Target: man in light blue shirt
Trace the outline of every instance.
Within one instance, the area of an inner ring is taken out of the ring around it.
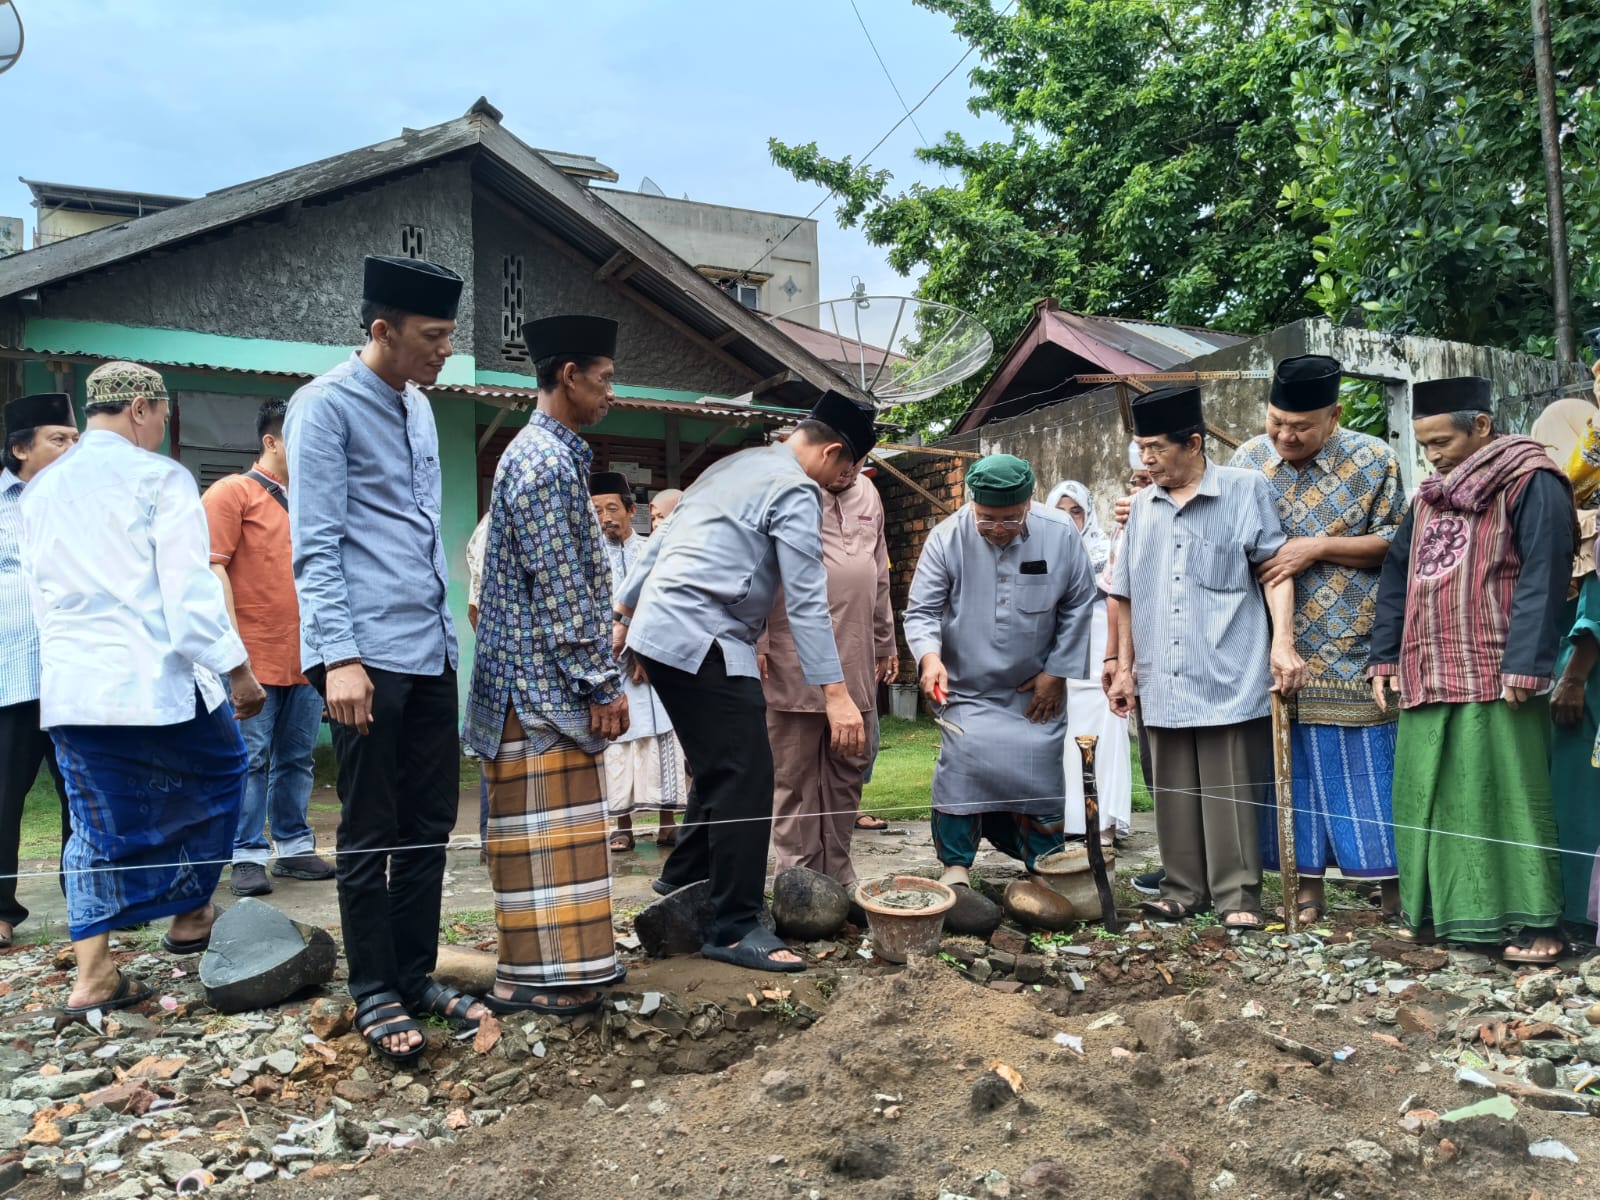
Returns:
[[[357,1026],[375,1050],[404,1065],[416,1061],[425,1043],[414,1015],[433,1014],[457,1021],[476,1021],[486,1010],[472,999],[434,981],[446,843],[457,810],[457,643],[446,600],[447,572],[441,530],[441,479],[437,430],[428,400],[418,386],[434,382],[450,355],[462,280],[453,271],[413,258],[366,258],[361,322],[369,337],[361,352],[300,389],[290,401],[285,428],[292,488],[289,494],[293,562],[302,626],[302,663],[307,677],[323,694],[333,726],[342,810],[338,839],[338,892]]]
[[[820,487],[848,483],[875,442],[872,414],[839,393],[828,392],[785,443],[740,452],[713,465],[687,492],[630,572],[617,598],[616,650],[625,645],[638,656],[679,737],[693,777],[683,830],[656,887],[670,891],[709,878],[713,913],[701,954],[756,970],[803,970],[803,961],[759,924],[774,790],[774,772],[755,648],[781,584],[805,683],[822,688],[834,753],[860,754],[865,744],[864,722],[844,683],[829,610],[821,534]]]
[[[60,803],[63,847],[70,834],[67,799],[50,737],[39,728],[39,638],[20,563],[21,497],[26,483],[77,443],[79,437],[70,395],[56,393],[24,396],[5,405],[4,469],[0,471],[0,949],[11,945],[15,929],[29,914],[16,897],[21,818],[26,799],[42,764],[49,767]]]

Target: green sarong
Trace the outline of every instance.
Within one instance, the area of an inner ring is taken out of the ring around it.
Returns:
[[[1564,894],[1564,918],[1583,936],[1593,939],[1595,926],[1590,903],[1597,852],[1600,848],[1600,770],[1593,762],[1600,722],[1600,666],[1590,672],[1585,684],[1583,714],[1576,728],[1554,727],[1551,755],[1551,784],[1561,852],[1560,860]],[[1570,631],[1557,662],[1555,675],[1560,678],[1574,653],[1574,639],[1585,635],[1600,638],[1600,580],[1593,574],[1586,576],[1578,603],[1568,623]]]
[[[1521,927],[1546,928],[1559,924],[1562,895],[1549,771],[1550,722],[1548,698],[1540,696],[1512,709],[1506,703],[1432,704],[1401,711],[1394,772],[1393,808],[1402,908],[1407,926],[1414,931],[1431,924],[1439,938],[1476,943],[1504,943]]]

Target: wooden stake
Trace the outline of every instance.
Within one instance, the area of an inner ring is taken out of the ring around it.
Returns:
[[[1107,932],[1120,932],[1121,926],[1106,868],[1101,841],[1095,765],[1096,748],[1098,739],[1096,735],[1081,735],[1074,739],[1079,748],[1082,766],[1086,844],[1088,859],[1102,909],[1102,923]]]
[[[1283,890],[1285,922],[1289,934],[1297,933],[1299,928],[1298,877],[1293,816],[1292,765],[1292,747],[1289,718],[1283,697],[1276,691],[1271,696],[1271,713],[1275,763],[1275,778],[1277,797],[1278,840],[1280,869]]]

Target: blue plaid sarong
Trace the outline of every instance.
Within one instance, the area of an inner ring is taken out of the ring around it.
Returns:
[[[200,909],[210,900],[231,853],[246,778],[247,756],[238,726],[227,702],[208,714],[197,691],[195,718],[173,726],[61,726],[50,730],[66,787],[73,831],[63,853],[70,937],[78,941],[122,927]]]
[[[1299,873],[1321,877],[1332,862],[1344,877],[1363,879],[1391,879],[1398,876],[1391,801],[1397,726],[1393,723],[1355,727],[1305,724],[1291,721],[1295,849]],[[1264,870],[1279,870],[1276,812],[1263,812],[1259,825]]]

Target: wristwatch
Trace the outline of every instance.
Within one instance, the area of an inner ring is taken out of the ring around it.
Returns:
[[[631,616],[623,613],[619,610],[613,610],[613,621],[626,627],[631,626]]]

